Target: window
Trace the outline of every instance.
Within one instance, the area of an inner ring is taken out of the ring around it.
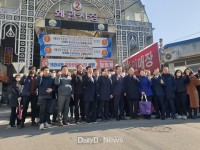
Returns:
[[[4,0],[0,0],[0,7],[4,7]]]
[[[20,0],[0,0],[0,7],[14,8],[19,8],[20,4]]]

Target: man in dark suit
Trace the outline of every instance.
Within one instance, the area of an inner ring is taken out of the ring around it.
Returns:
[[[87,123],[91,124],[92,122],[96,123],[96,114],[94,109],[96,109],[96,105],[95,98],[97,94],[96,91],[97,93],[97,84],[94,76],[93,75],[93,68],[91,66],[87,66],[86,68],[87,72],[87,74],[84,79],[83,83],[84,89],[84,97],[85,107],[85,111],[86,119]]]
[[[159,68],[155,68],[153,72],[154,76],[152,79],[152,83],[154,95],[154,100],[156,112],[156,118],[159,119],[160,117],[160,113],[161,115],[161,119],[164,120],[165,120],[165,112],[164,105],[165,107],[164,102],[164,87],[165,85],[163,77],[160,75]]]
[[[165,97],[165,104],[166,118],[170,118],[174,119],[176,118],[175,115],[176,112],[175,107],[175,96],[176,84],[174,76],[169,73],[169,71],[168,67],[164,67],[163,70],[162,76],[164,79],[165,85],[164,89]]]
[[[75,109],[75,123],[77,123],[78,124],[80,120],[79,119],[79,115],[82,115],[81,116],[82,119],[84,122],[85,118],[85,104],[83,98],[84,89],[83,88],[83,77],[84,79],[83,69],[82,65],[77,65],[77,73],[72,76],[72,81],[74,89],[74,93]],[[79,113],[79,107],[80,109],[80,114]]]
[[[121,119],[125,119],[123,118],[124,116],[124,104],[123,99],[124,101],[123,96],[123,77],[121,75],[122,71],[122,67],[120,66],[116,66],[116,72],[115,74],[111,76],[112,83],[113,101],[114,106],[113,109],[114,117],[119,121]],[[118,111],[119,109],[119,113]]]
[[[128,74],[124,79],[124,94],[126,97],[128,102],[129,108],[130,117],[132,118],[136,118],[137,120],[138,116],[139,102],[141,97],[140,90],[139,91],[140,85],[140,84],[139,80],[134,73],[134,70],[131,66],[128,70]],[[133,102],[134,104],[134,116],[133,113]]]
[[[96,113],[96,116],[99,120],[100,116],[100,101],[98,95],[96,98],[95,96],[96,107],[97,108],[93,110],[96,111],[93,113]],[[97,82],[99,77],[99,70],[98,69],[94,69],[93,72],[93,74],[97,83],[97,85],[98,87],[98,82]]]
[[[99,106],[100,109],[99,110],[102,121],[109,120],[109,104],[110,98],[114,97],[111,95],[112,91],[112,82],[110,78],[108,76],[108,69],[102,69],[102,76],[99,77],[97,82],[98,84],[97,92],[98,94],[100,105],[99,104],[100,108]]]

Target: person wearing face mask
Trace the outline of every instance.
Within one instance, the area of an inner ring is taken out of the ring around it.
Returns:
[[[11,109],[10,122],[10,124],[9,122],[10,127],[16,127],[15,123],[16,117],[17,119],[17,126],[21,125],[20,124],[20,120],[17,117],[16,110],[18,106],[18,103],[21,103],[21,96],[20,98],[21,92],[21,84],[20,86],[19,82],[21,78],[21,75],[16,75],[12,83],[11,88],[11,99],[9,101],[9,105]]]
[[[189,82],[188,78],[184,77],[182,71],[178,69],[177,71],[176,69],[174,76],[175,76],[176,86],[175,95],[176,109],[178,114],[177,119],[182,119],[186,120],[187,118],[187,105],[186,107],[187,103],[187,88],[186,86]]]
[[[195,76],[196,78],[200,79],[200,69],[199,67],[198,72]],[[200,103],[200,85],[198,86],[197,87],[199,98],[199,105]],[[200,109],[199,107],[199,111],[200,113]]]
[[[52,78],[55,79],[56,77],[56,71],[54,70],[52,70],[51,73],[50,73]]]
[[[19,83],[22,85],[23,85],[22,97],[23,101],[23,106],[22,121],[20,127],[23,128],[24,126],[25,121],[27,114],[27,112],[28,108],[30,102],[31,104],[31,118],[32,124],[30,124],[34,126],[37,125],[35,121],[35,120],[37,113],[37,107],[38,99],[37,94],[36,81],[37,77],[36,72],[36,67],[33,66],[29,67],[29,74],[25,74],[21,79]]]
[[[200,85],[200,79],[198,79],[193,75],[193,71],[189,68],[186,68],[184,72],[184,75],[185,73],[187,79],[191,81],[187,84],[187,90],[188,98],[187,98],[188,103],[187,107],[188,105],[189,118],[196,119],[197,119],[197,110],[199,107],[199,97],[198,92],[196,86]],[[192,115],[192,111],[194,111],[194,115]]]

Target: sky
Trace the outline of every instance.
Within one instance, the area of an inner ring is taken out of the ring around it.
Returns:
[[[154,42],[157,42],[161,37],[163,40],[165,45],[167,44],[194,38],[199,37],[200,37],[200,0],[141,0],[143,4],[145,7],[149,20],[152,24],[155,29],[153,32],[154,40]]]

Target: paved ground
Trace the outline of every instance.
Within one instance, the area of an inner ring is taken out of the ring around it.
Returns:
[[[7,128],[9,112],[9,109],[5,107],[0,107],[0,150],[68,150],[74,150],[72,149],[81,150],[94,150],[98,149],[103,150],[103,149],[107,150],[111,149],[118,150],[199,150],[200,144],[200,119],[194,120],[167,120],[163,121],[159,120],[132,120],[120,121],[100,122],[96,124],[89,125],[85,124],[76,125],[72,125],[61,127],[54,126],[48,129],[43,131],[39,131],[37,127],[31,127],[29,121],[26,125],[26,128],[22,129],[12,128]]]

